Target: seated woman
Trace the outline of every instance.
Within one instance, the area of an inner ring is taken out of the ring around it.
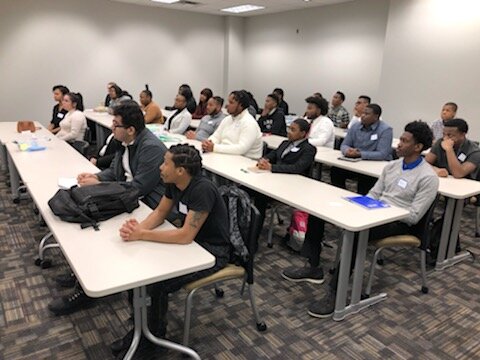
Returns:
[[[198,104],[193,114],[192,115],[192,119],[200,119],[204,116],[207,115],[207,103],[209,99],[213,96],[213,94],[212,90],[208,88],[204,88],[200,93],[199,103]]]
[[[146,89],[141,92],[139,97],[142,111],[144,112],[144,119],[146,124],[155,123],[162,124],[164,121],[162,112],[158,104],[152,100],[153,96],[147,85]]]
[[[112,108],[117,105],[122,101],[132,99],[132,98],[128,93],[128,92],[122,90],[118,85],[115,84],[108,87],[108,93],[110,97],[110,100],[108,104],[106,104],[109,113],[112,113]]]
[[[68,87],[61,85],[55,85],[52,90],[54,99],[57,103],[53,108],[52,118],[48,126],[48,130],[54,134],[58,133],[60,130],[59,123],[64,117],[68,111],[63,108],[62,103],[63,98],[69,91]]]
[[[187,108],[187,98],[184,91],[176,95],[175,100],[174,106],[176,110],[170,115],[166,121],[163,129],[173,134],[183,134],[187,130],[190,125],[192,117],[190,113]]]
[[[60,131],[55,135],[60,139],[71,142],[78,140],[84,140],[84,137],[87,126],[86,116],[83,113],[84,108],[82,94],[70,92],[64,96],[62,102],[62,107],[68,112],[60,123]]]
[[[308,176],[310,168],[314,162],[315,156],[317,151],[316,147],[310,144],[308,140],[308,135],[310,128],[310,124],[304,119],[298,118],[292,122],[288,129],[287,135],[289,139],[282,142],[277,149],[270,152],[264,157],[259,160],[257,164],[258,169],[270,171],[273,173],[279,173],[298,174]],[[255,193],[255,204],[262,216],[262,221],[265,217],[266,209],[269,199],[266,195]]]

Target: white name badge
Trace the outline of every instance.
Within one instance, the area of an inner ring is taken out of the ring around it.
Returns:
[[[213,124],[213,121],[208,121],[208,124],[211,125]]]
[[[407,185],[408,184],[406,180],[402,179],[399,179],[398,183],[396,184],[403,189],[405,189]]]
[[[62,113],[58,113],[57,116],[58,118],[62,119],[64,116],[64,114]]]
[[[188,211],[187,206],[181,202],[179,202],[179,212],[186,215]]]
[[[467,156],[463,153],[460,153],[458,156],[458,160],[462,162],[464,162]]]
[[[378,134],[372,134],[370,138],[372,141],[377,140],[378,140]]]
[[[297,147],[293,147],[290,151],[295,153],[296,152],[297,152],[301,149]]]

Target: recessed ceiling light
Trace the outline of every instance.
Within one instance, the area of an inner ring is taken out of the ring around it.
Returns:
[[[168,4],[172,4],[180,1],[178,0],[151,0],[154,2],[158,2]]]
[[[235,13],[241,13],[258,10],[264,9],[266,7],[261,6],[246,4],[247,5],[243,5],[232,7],[221,9],[221,11]]]

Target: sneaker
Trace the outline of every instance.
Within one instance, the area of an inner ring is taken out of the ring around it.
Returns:
[[[312,268],[308,266],[301,268],[292,267],[285,270],[281,273],[282,277],[287,280],[295,282],[309,282],[315,284],[321,284],[324,282],[324,278],[323,269],[319,267]]]
[[[69,296],[65,296],[55,300],[51,302],[48,306],[49,310],[56,315],[64,315],[72,313],[78,310],[83,309],[93,304],[94,299],[87,296],[81,288]]]
[[[335,308],[335,304],[336,292],[329,291],[323,298],[315,302],[310,306],[308,310],[308,314],[313,317],[320,318],[327,318],[333,315]]]
[[[76,283],[76,278],[73,272],[70,272],[66,274],[58,275],[55,279],[56,283],[62,287],[69,288],[74,287]]]

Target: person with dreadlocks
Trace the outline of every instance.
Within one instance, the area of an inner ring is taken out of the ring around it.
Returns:
[[[226,206],[219,192],[213,183],[201,174],[202,164],[200,153],[192,146],[184,144],[170,147],[160,168],[161,177],[166,187],[165,193],[156,209],[145,219],[141,223],[134,219],[127,220],[120,229],[120,236],[125,241],[147,241],[178,244],[188,244],[195,241],[216,257],[216,263],[212,268],[156,283],[147,288],[152,300],[148,312],[148,324],[154,335],[163,338],[166,332],[168,303],[168,294],[179,290],[186,284],[214,273],[226,266],[230,258],[230,246],[228,228],[228,218]],[[163,223],[168,215],[173,210],[178,210],[183,225],[179,228],[164,230],[156,228]],[[133,338],[133,329],[125,337],[114,342],[111,347],[113,353],[117,354],[127,350]],[[141,343],[147,344],[148,340]]]

